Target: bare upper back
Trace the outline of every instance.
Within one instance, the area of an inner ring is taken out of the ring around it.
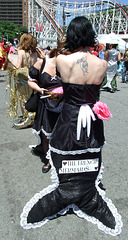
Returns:
[[[26,66],[29,67],[34,64],[37,60],[37,52],[32,53],[26,52],[23,50],[18,50],[18,64],[17,62],[18,67],[22,67]]]
[[[45,65],[42,71],[43,72],[41,73],[46,72],[52,76],[55,76],[56,74],[56,57],[52,57],[54,58],[50,58],[46,59],[45,57]],[[42,66],[43,60],[41,59],[37,61],[34,65],[34,67],[38,69],[39,71],[41,68],[41,64]]]
[[[71,83],[82,84],[100,84],[103,80],[103,78],[107,69],[107,62],[104,60],[102,60],[97,57],[93,55],[89,52],[78,52],[68,55],[59,55],[57,58],[57,68],[61,75],[62,81]]]

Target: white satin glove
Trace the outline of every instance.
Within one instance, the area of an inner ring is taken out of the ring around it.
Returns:
[[[91,117],[94,122],[96,119],[94,114],[92,110],[89,106],[90,105],[85,104],[81,106],[79,110],[78,118],[77,123],[77,140],[80,140],[81,127],[86,128],[87,128],[87,137],[91,136],[90,135],[91,127]]]

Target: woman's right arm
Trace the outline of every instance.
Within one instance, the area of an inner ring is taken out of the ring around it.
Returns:
[[[17,69],[21,67],[23,59],[23,52],[20,50],[18,50],[18,56],[17,63],[15,63],[12,59],[8,57],[9,62],[16,68],[17,68]]]

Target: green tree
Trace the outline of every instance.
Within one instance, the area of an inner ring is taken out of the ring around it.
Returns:
[[[20,39],[20,37],[23,33],[27,32],[27,28],[24,26],[19,27],[12,22],[8,21],[0,21],[0,37],[4,38],[8,41],[13,43],[14,39],[15,38]]]
[[[27,30],[26,26],[21,26],[20,25],[19,30],[21,34],[26,33],[28,33],[28,28]]]

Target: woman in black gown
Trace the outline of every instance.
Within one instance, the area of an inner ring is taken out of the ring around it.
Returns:
[[[45,58],[37,61],[34,65],[29,68],[29,74],[28,83],[31,88],[37,91],[39,96],[38,103],[38,108],[36,113],[32,130],[33,134],[38,137],[38,144],[35,146],[30,146],[32,149],[32,153],[39,156],[40,154],[41,159],[44,164],[42,168],[42,172],[44,173],[48,172],[51,166],[50,166],[49,161],[46,157],[46,154],[48,150],[49,139],[50,139],[53,129],[60,113],[63,103],[63,95],[58,96],[58,98],[50,99],[46,98],[49,94],[46,92],[50,91],[54,90],[54,89],[62,86],[62,82],[60,77],[58,75],[57,77],[56,66],[56,59],[57,49],[53,49],[50,53],[50,58]]]
[[[99,100],[100,85],[103,80],[107,67],[107,62],[98,58],[90,53],[90,47],[93,47],[95,43],[95,33],[92,28],[92,26],[88,19],[84,17],[77,17],[70,22],[67,32],[67,43],[66,47],[71,51],[71,54],[66,56],[60,54],[57,58],[57,67],[62,79],[64,92],[65,102],[50,140],[50,147],[49,156],[52,167],[52,177],[53,185],[47,187],[33,197],[25,206],[21,215],[21,226],[26,229],[39,227],[46,223],[48,219],[52,219],[58,215],[64,215],[71,207],[76,215],[95,224],[106,233],[115,236],[120,234],[122,225],[121,217],[117,212],[117,210],[110,200],[105,196],[105,192],[99,188],[99,184],[102,172],[102,163],[101,150],[104,144],[104,138],[103,121],[95,113],[93,108]]]

